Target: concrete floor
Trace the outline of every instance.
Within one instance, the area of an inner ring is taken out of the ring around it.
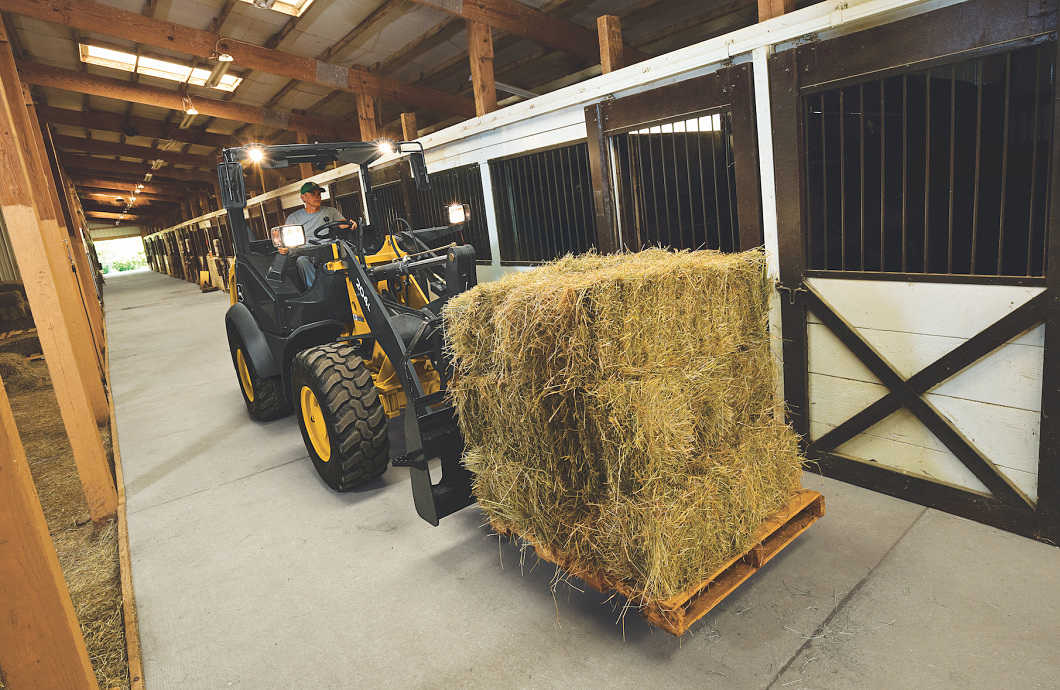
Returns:
[[[620,626],[615,605],[594,592],[549,586],[554,570],[490,536],[477,509],[466,509],[433,528],[415,516],[406,471],[391,468],[378,484],[346,496],[332,493],[317,479],[292,418],[261,425],[248,420],[228,355],[223,323],[226,297],[165,276],[143,273],[107,279],[106,302],[119,435],[126,477],[133,571],[148,688],[519,687],[715,687],[730,688],[1057,687],[1060,672],[1060,550],[910,503],[812,475],[804,483],[826,494],[827,515],[678,641],[632,615]]]

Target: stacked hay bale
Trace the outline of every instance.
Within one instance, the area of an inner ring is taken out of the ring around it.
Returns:
[[[774,371],[766,328],[768,295],[763,254],[756,251],[729,255],[708,251],[675,253],[654,249],[634,254],[567,257],[537,269],[482,285],[453,299],[445,311],[448,338],[458,373],[450,386],[467,444],[465,463],[474,475],[474,493],[490,518],[541,544],[566,554],[579,570],[624,583],[646,602],[665,600],[704,580],[726,561],[750,547],[752,535],[766,517],[784,505],[798,485],[800,461],[795,433],[774,417]]]

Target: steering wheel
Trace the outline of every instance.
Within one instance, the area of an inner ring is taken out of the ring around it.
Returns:
[[[336,239],[338,236],[338,231],[351,231],[358,226],[355,221],[342,219],[325,223],[313,231],[313,238],[316,242],[311,242],[307,237],[307,243],[318,243],[322,240]]]

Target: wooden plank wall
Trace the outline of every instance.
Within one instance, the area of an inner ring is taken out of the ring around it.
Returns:
[[[1038,287],[902,282],[812,278],[809,282],[906,378],[1041,292]],[[1037,476],[1044,346],[1042,325],[1013,340],[930,391],[925,397],[1031,499],[1037,500]],[[887,393],[886,389],[812,313],[808,317],[809,409],[811,439],[817,438]],[[841,453],[988,494],[985,487],[942,443],[907,410],[900,410],[838,448]]]

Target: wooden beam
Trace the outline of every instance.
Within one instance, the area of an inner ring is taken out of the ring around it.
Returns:
[[[183,112],[186,106],[179,91],[159,87],[136,84],[121,80],[47,66],[41,63],[21,62],[18,68],[23,81],[32,84],[160,107]],[[190,101],[201,114],[246,123],[264,124],[272,127],[338,135],[349,129],[343,121],[336,119],[327,119],[233,103],[192,94]]]
[[[182,129],[159,120],[130,116],[126,117],[103,111],[80,111],[37,105],[39,119],[52,124],[59,124],[97,130],[118,132],[130,136],[140,136],[206,146],[219,147],[226,147],[238,145],[231,136],[210,133],[201,128]]]
[[[145,161],[156,160],[163,160],[170,163],[197,167],[206,170],[214,170],[217,162],[216,157],[202,156],[158,149],[70,136],[57,135],[53,138],[58,149],[65,151],[77,151],[140,158]]]
[[[42,235],[40,239],[49,252],[44,258],[53,274],[54,290],[67,308],[64,325],[69,332],[74,357],[80,373],[79,383],[97,422],[105,423],[109,409],[103,383],[103,369],[101,330],[94,327],[89,311],[93,307],[84,300],[76,269],[76,258],[71,250],[64,209],[59,199],[55,178],[28,90],[18,81],[13,54],[6,42],[6,29],[0,27],[0,85],[11,108],[15,131],[21,148],[19,152],[30,179],[34,181],[34,194],[28,198],[33,205]]]
[[[82,188],[91,188],[103,190],[113,190],[127,195],[131,193],[137,185],[142,182],[142,177],[125,179],[117,175],[96,176],[71,174],[71,177],[77,187]],[[149,195],[153,195],[164,198],[183,198],[190,190],[179,183],[168,183],[158,184],[145,184],[141,191]]]
[[[42,201],[39,187],[43,172],[31,176],[32,159],[24,149],[31,137],[25,105],[10,95],[18,86],[13,57],[4,31],[0,29],[0,80],[5,86],[0,92],[0,207],[35,321],[39,338],[92,518],[97,521],[115,515],[117,496],[89,393],[100,380],[86,380],[84,352],[79,355],[75,338],[82,349],[89,334],[87,316],[79,299],[74,300],[70,260],[53,245],[59,227],[55,221],[43,221],[37,212],[48,207]]]
[[[312,163],[301,163],[299,166],[299,174],[302,179],[312,176],[314,174]],[[297,132],[297,143],[305,144],[310,142],[308,136],[303,132]]]
[[[417,118],[415,112],[403,112],[400,116],[402,135],[403,140],[408,141],[412,141],[418,138]]]
[[[152,172],[153,178],[177,180],[188,183],[208,184],[213,176],[210,172],[203,170],[178,169],[168,165],[153,171],[148,163],[138,163],[110,160],[87,155],[65,154],[62,159],[65,167],[72,170],[89,171],[104,173],[118,173],[142,178],[145,173]]]
[[[621,21],[619,17],[614,15],[602,15],[597,18],[597,29],[599,45],[601,72],[605,74],[625,66],[623,53],[624,49],[622,38]]]
[[[367,93],[357,94],[357,116],[361,139],[363,141],[373,141],[379,138],[380,134],[380,129],[376,106],[375,98]]]
[[[67,688],[97,688],[96,680],[77,619],[34,484],[6,391],[0,381],[0,581],[5,583],[0,590],[0,664],[5,682],[12,687]]]
[[[43,168],[52,174],[43,181],[57,209],[59,219],[65,222],[66,236],[62,239],[70,259],[83,305],[89,319],[98,358],[95,373],[100,374],[101,386],[106,376],[104,317],[100,298],[93,274],[87,264],[87,249],[81,239],[81,219],[77,215],[80,205],[76,197],[71,197],[65,174],[58,160],[58,155],[51,133],[40,125],[29,88],[23,85],[27,116]],[[109,413],[109,404],[105,396],[94,398],[94,404],[107,404],[106,410],[95,408],[97,420],[105,420]]]
[[[134,212],[130,212],[124,213],[116,211],[107,211],[89,210],[85,212],[86,217],[104,220],[122,220],[131,222],[138,220],[151,220],[157,218],[159,214],[142,214]]]
[[[90,0],[0,0],[0,9],[82,30],[95,32],[207,59],[217,52],[228,53],[240,65],[247,68],[355,93],[368,93],[439,112],[469,115],[473,112],[473,104],[465,98],[428,87],[414,86],[380,76],[360,67],[349,67],[259,46],[239,40],[229,39],[219,34],[159,20]]]
[[[492,36],[492,30],[489,25],[478,21],[467,21],[469,61],[477,116],[481,116],[496,110],[497,106],[496,90],[494,76],[494,56]]]
[[[171,211],[172,207],[181,203],[179,200],[161,201],[150,202],[137,196],[137,200],[129,211],[141,215],[152,215],[160,211],[165,212]],[[102,211],[109,212],[125,210],[128,205],[128,200],[120,203],[112,199],[102,199],[98,200],[86,199],[81,202],[84,212],[93,211]]]
[[[467,0],[463,2],[453,2],[449,0],[412,0],[419,4],[437,9],[472,22],[479,22],[492,27],[583,58],[594,64],[598,58],[597,41],[593,32],[577,24],[548,14],[513,0]],[[643,56],[630,47],[631,55],[640,60]]]
[[[384,21],[397,10],[404,10],[411,4],[411,0],[382,0],[384,1],[341,38],[316,56],[318,60],[327,61],[365,34],[382,28]],[[277,103],[298,84],[298,80],[292,78],[272,96],[266,104],[271,107]],[[341,93],[341,90],[334,90],[330,93]],[[306,110],[312,111],[317,106],[313,106]]]
[[[173,195],[163,196],[134,191],[131,187],[123,191],[109,190],[87,187],[79,187],[75,191],[79,199],[91,199],[100,202],[114,202],[118,198],[126,200],[133,196],[146,201],[158,203],[178,203],[182,197]]]
[[[796,8],[796,0],[758,0],[758,18],[760,22],[791,12]]]
[[[211,21],[209,27],[209,31],[214,32],[220,32],[224,24],[227,20],[235,6],[238,0],[225,0],[225,1],[218,13]]]

